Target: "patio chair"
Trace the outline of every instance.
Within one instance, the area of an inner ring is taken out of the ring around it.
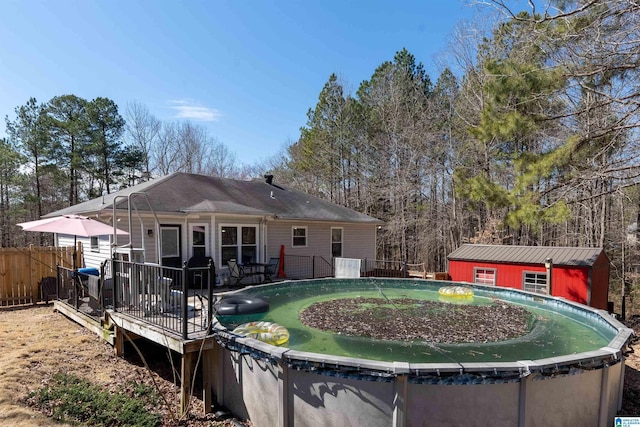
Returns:
[[[245,268],[243,265],[237,263],[236,259],[232,259],[227,262],[229,267],[230,277],[235,280],[235,285],[239,285],[243,279],[254,276],[262,273],[255,272]]]
[[[278,271],[279,258],[270,258],[268,264],[265,265],[264,270],[264,278],[265,282],[270,282],[274,279],[271,277],[277,275]]]
[[[42,293],[41,299],[45,301],[48,305],[49,300],[54,300],[58,298],[58,294],[57,277],[45,277],[40,280],[41,291],[41,295]]]

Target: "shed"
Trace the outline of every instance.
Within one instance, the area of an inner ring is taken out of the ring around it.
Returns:
[[[465,244],[448,255],[448,273],[453,281],[458,281],[505,287],[546,294],[551,290],[552,295],[601,309],[607,309],[609,282],[610,261],[603,248],[497,245]]]

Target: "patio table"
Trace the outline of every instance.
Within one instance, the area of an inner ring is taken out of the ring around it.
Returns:
[[[262,263],[246,263],[248,264],[243,264],[243,268],[251,270],[250,271],[250,275],[260,276],[260,282],[261,284],[264,280],[264,274],[265,276],[264,270],[268,264]]]

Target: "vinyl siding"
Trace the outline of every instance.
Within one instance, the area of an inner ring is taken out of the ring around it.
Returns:
[[[98,236],[99,249],[98,253],[91,250],[91,242],[89,237],[77,237],[76,241],[82,245],[82,250],[83,256],[82,265],[77,266],[80,268],[83,267],[88,267],[99,268],[102,263],[110,258],[111,236]],[[63,247],[67,246],[72,247],[74,246],[74,236],[66,235],[57,235],[57,246]]]
[[[376,225],[335,223],[291,221],[268,221],[267,226],[267,257],[279,257],[281,244],[285,246],[285,254],[304,256],[321,256],[328,260],[331,259],[331,228],[338,227],[343,229],[343,257],[366,259],[375,259],[376,243]],[[307,247],[292,247],[292,230],[293,226],[307,226]]]

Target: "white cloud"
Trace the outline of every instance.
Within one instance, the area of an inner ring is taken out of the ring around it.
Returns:
[[[220,120],[222,114],[220,110],[213,108],[202,106],[188,100],[173,100],[169,102],[169,108],[173,109],[175,112],[174,118],[179,119],[185,119],[197,121],[214,122]]]

